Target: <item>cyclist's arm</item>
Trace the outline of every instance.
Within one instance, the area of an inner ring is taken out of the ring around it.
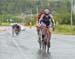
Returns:
[[[52,25],[55,26],[55,22],[53,16],[50,14]]]
[[[52,24],[53,32],[55,29],[55,23],[54,19],[52,15],[50,15]]]
[[[38,14],[36,18],[36,26],[40,25],[39,24],[39,18],[41,17],[38,17],[42,15]]]
[[[39,20],[39,25],[44,16],[44,14],[42,15],[41,16]]]

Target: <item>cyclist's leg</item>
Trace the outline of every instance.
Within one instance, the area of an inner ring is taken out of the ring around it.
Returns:
[[[38,26],[37,28],[38,40],[40,48],[41,48],[41,35],[40,28]]]
[[[51,45],[50,43],[51,37],[51,28],[48,28],[47,33],[47,39],[48,37],[47,42],[47,52],[49,52],[49,49]]]
[[[38,29],[38,27],[36,27],[37,34],[39,34]]]
[[[41,32],[39,31],[41,31],[40,27],[37,27],[37,28],[38,40],[42,39],[41,38]]]
[[[52,31],[52,30],[51,26],[49,29],[48,27],[48,36],[49,34],[48,39],[49,37],[48,41],[48,45],[49,49],[51,45],[50,43]]]

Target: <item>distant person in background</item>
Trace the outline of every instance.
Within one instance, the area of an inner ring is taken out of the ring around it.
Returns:
[[[21,32],[21,27],[17,24],[13,24],[15,25],[12,25],[12,35],[17,34],[19,34],[20,30]]]
[[[32,22],[30,20],[29,25],[30,29],[32,26]]]

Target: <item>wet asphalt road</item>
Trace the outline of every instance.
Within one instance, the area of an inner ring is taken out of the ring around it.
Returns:
[[[41,50],[39,48],[38,41],[37,43],[38,38],[37,33],[35,28],[29,29],[30,28],[26,28],[26,30],[21,32],[19,35],[20,36],[14,36],[14,38],[11,34],[11,29],[4,32],[1,32],[0,35],[0,59],[75,59],[75,36],[73,35],[66,35],[54,34],[52,35],[51,44],[50,53],[49,54],[44,52]]]

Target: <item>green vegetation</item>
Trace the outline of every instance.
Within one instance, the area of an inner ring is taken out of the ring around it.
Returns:
[[[9,23],[4,22],[6,23],[1,23],[1,26],[9,26],[11,24]]]
[[[23,21],[27,22],[26,19],[21,18],[19,17],[15,17],[18,16],[18,15],[23,17],[27,15],[30,15],[32,12],[32,14],[36,14],[37,12],[37,7],[39,12],[40,10],[45,8],[49,8],[54,16],[55,21],[59,21],[57,22],[65,24],[70,24],[70,20],[71,16],[70,17],[71,11],[71,1],[69,0],[60,0],[56,1],[54,0],[50,1],[46,0],[0,0],[0,21],[3,22],[7,22],[7,18],[9,23],[10,21],[11,23],[10,19],[14,20],[11,22],[23,22]],[[73,25],[75,22],[75,15],[73,15]],[[32,22],[34,21],[33,19]],[[75,4],[75,1],[74,2]],[[25,15],[22,15],[23,14]]]
[[[3,32],[3,30],[0,30],[0,32]]]
[[[54,33],[67,34],[72,34],[73,35],[74,34],[75,36],[75,27],[74,25],[72,30],[70,25],[59,25],[55,27],[55,29]]]
[[[13,22],[11,23],[17,22],[21,22],[21,18],[19,18],[14,15],[8,14],[3,14],[5,15],[0,15],[0,23],[3,23],[1,22],[6,23],[4,22],[8,23],[6,22],[10,23]]]

